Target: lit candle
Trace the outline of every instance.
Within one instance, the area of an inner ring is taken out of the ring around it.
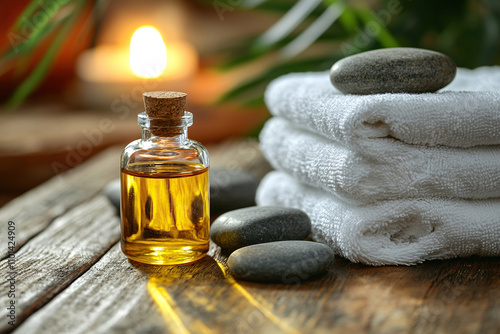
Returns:
[[[180,41],[168,41],[164,43],[161,34],[152,26],[142,26],[136,30],[131,39],[130,48],[118,47],[111,45],[101,45],[86,51],[79,57],[77,65],[77,73],[81,81],[80,87],[85,104],[107,108],[115,100],[124,94],[131,94],[134,99],[142,99],[142,92],[153,90],[172,90],[179,91],[186,90],[190,81],[196,73],[198,62],[196,50],[188,44]]]
[[[131,69],[137,76],[148,78],[154,78],[160,76],[165,69],[167,64],[167,59],[166,48],[160,33],[152,27],[148,26],[144,26],[136,30],[131,39],[129,63]]]

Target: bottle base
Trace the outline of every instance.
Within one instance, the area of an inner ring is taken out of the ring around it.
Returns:
[[[136,242],[132,243],[122,241],[121,246],[123,253],[130,259],[137,262],[154,265],[173,265],[188,264],[196,261],[202,258],[208,253],[209,247],[209,243],[199,243],[175,241],[176,242],[150,242],[142,243]]]

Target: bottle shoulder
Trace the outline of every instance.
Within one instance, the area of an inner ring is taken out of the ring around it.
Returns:
[[[178,172],[183,169],[187,171],[194,171],[204,169],[209,167],[209,159],[208,150],[201,144],[193,140],[186,140],[180,145],[164,145],[156,143],[145,143],[140,139],[130,143],[124,148],[121,158],[121,169],[138,172],[151,173],[167,172],[170,170]]]

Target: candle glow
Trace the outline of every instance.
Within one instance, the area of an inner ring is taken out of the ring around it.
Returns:
[[[135,31],[131,39],[130,46],[129,64],[132,71],[138,76],[146,78],[154,78],[160,76],[166,68],[167,62],[167,51],[161,35],[153,26],[142,26]]]

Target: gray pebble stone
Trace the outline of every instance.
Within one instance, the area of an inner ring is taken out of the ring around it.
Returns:
[[[303,240],[309,235],[311,228],[310,219],[307,214],[300,210],[293,208],[264,206],[260,207],[251,207],[227,212],[217,218],[213,223],[211,227],[211,239],[222,248],[228,250],[233,250],[250,245],[275,241],[288,240]]]
[[[451,58],[441,53],[424,49],[410,48],[389,48],[365,52],[344,58],[336,62],[330,70],[330,78],[332,83],[337,89],[346,94],[370,94],[393,93],[419,93],[434,92],[446,86],[454,79],[456,72],[456,66]]]
[[[115,207],[118,211],[120,209],[121,193],[121,188],[120,179],[115,179],[107,184],[104,189],[104,193],[108,199]]]
[[[212,214],[224,212],[237,209],[256,205],[255,200],[256,191],[259,184],[259,180],[251,174],[247,172],[235,170],[213,168],[210,171],[210,206]]]
[[[298,283],[319,275],[325,273],[335,257],[331,248],[323,244],[309,241],[280,241],[274,242],[249,246],[238,249],[230,255],[227,263],[229,268],[234,275],[239,278],[245,280],[265,282]]]

